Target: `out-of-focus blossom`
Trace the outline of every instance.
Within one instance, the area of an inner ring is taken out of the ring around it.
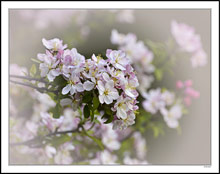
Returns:
[[[27,73],[28,75],[27,68],[23,67],[18,66],[20,65],[14,64],[10,64],[10,75],[14,75],[25,76]]]
[[[204,50],[203,51],[201,40],[199,35],[195,33],[195,29],[194,28],[183,23],[177,23],[176,21],[172,21],[171,24],[171,32],[176,41],[182,50],[188,52],[192,54],[191,59],[191,63],[193,68],[201,67],[206,65],[207,63],[207,56]]]
[[[168,105],[172,105],[175,99],[175,97],[174,93],[167,90],[161,94],[163,95],[161,96],[163,101],[165,101],[165,104]]]
[[[75,150],[75,148],[72,144],[71,142],[67,142],[67,143],[62,144],[59,148],[56,154],[55,153],[54,160],[55,164],[71,164],[73,161],[73,159],[71,155],[71,151]]]
[[[50,114],[45,112],[44,114],[42,111],[41,116],[43,124],[48,128],[48,131],[49,129],[52,133],[53,132],[62,125],[64,117],[62,116],[58,119],[54,119],[52,115]]]
[[[197,51],[192,55],[191,59],[191,63],[193,68],[202,67],[206,65],[207,63],[207,56],[205,52],[203,52],[205,51],[201,49]]]
[[[197,99],[200,95],[199,91],[198,91],[193,88],[192,89],[192,84],[193,84],[192,80],[187,80],[184,82],[183,82],[179,80],[178,80],[176,84],[177,86],[177,88],[182,89],[184,93],[183,94],[184,102],[186,105],[187,106],[191,105],[192,101],[192,98],[196,99],[196,97]]]
[[[199,35],[195,33],[195,29],[194,28],[183,23],[177,23],[176,21],[172,21],[171,26],[171,32],[176,41],[183,50],[192,53],[190,52],[194,52],[201,48],[201,42],[200,37]]]
[[[133,158],[132,158],[129,156],[127,154],[123,160],[123,163],[127,165],[135,165],[135,164],[137,165],[144,164],[142,165],[146,164],[150,164],[145,160],[140,160]]]
[[[118,21],[122,23],[134,23],[135,19],[134,15],[134,11],[132,10],[120,10],[117,14],[116,18],[117,20]]]
[[[52,146],[48,145],[45,147],[45,152],[48,158],[53,158],[53,157],[56,153],[56,149]]]
[[[102,135],[102,141],[105,146],[110,150],[117,150],[119,149],[121,145],[119,141],[118,140],[118,136],[116,132],[117,131],[112,130],[112,124],[107,124],[109,125],[104,125],[104,128],[103,127],[102,125],[102,129],[104,129]]]
[[[110,153],[109,151],[105,150],[103,151],[98,154],[96,159],[90,160],[90,164],[116,164],[117,156]]]
[[[173,106],[168,110],[164,108],[161,109],[161,114],[162,114],[165,121],[170,128],[177,128],[179,125],[178,120],[181,118],[182,114],[182,107],[178,104],[176,104]]]
[[[146,159],[146,155],[147,151],[146,141],[141,135],[139,132],[135,132],[133,136],[134,138],[134,145],[137,156],[140,160],[142,160]]]
[[[162,96],[161,89],[159,88],[157,89],[153,89],[151,90],[147,93],[146,100],[142,103],[145,110],[153,114],[156,114],[156,112],[165,106],[165,103],[163,99],[162,100]]]

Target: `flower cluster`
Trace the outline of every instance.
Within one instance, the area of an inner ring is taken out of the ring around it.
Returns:
[[[116,44],[119,45],[119,49],[125,51],[127,55],[127,56],[137,72],[137,74],[140,85],[138,88],[141,94],[145,93],[145,92],[150,86],[154,79],[152,75],[150,75],[154,72],[155,68],[153,64],[152,63],[154,56],[152,52],[144,45],[143,41],[137,41],[137,38],[135,34],[131,33],[129,33],[126,35],[119,33],[118,32],[118,31],[114,29],[111,34],[111,40],[112,44]]]
[[[172,21],[171,26],[171,32],[177,43],[183,51],[185,51],[192,54],[191,61],[192,67],[197,68],[195,67],[205,66],[207,63],[207,56],[204,50],[203,51],[201,40],[199,35],[195,33],[195,29],[194,28],[183,23],[177,23],[176,21]]]
[[[180,103],[179,103],[176,101],[174,93],[171,92],[167,90],[163,91],[159,88],[157,89],[153,89],[149,91],[145,97],[147,99],[143,102],[143,106],[145,110],[155,115],[159,110],[161,113],[164,119],[164,120],[170,128],[177,128],[179,124],[178,123],[178,119],[180,119],[183,113],[183,111],[182,113],[183,108]]]
[[[93,54],[91,59],[86,59],[83,55],[79,54],[75,48],[71,49],[66,49],[68,45],[63,45],[62,41],[56,38],[51,40],[42,39],[43,44],[47,49],[45,54],[38,54],[38,59],[41,61],[40,66],[41,73],[41,77],[47,77],[50,82],[53,82],[56,77],[61,75],[67,82],[66,86],[62,90],[62,94],[65,95],[75,96],[75,98],[85,91],[92,91],[98,90],[98,96],[100,104],[112,105],[111,108],[115,115],[114,123],[114,128],[123,129],[130,125],[134,124],[135,112],[138,108],[136,104],[137,100],[138,93],[135,89],[138,87],[139,83],[133,68],[130,64],[130,60],[126,56],[125,52],[118,50],[111,50],[109,48],[106,52],[106,60],[100,56],[96,56]]]
[[[176,82],[176,86],[178,89],[182,89],[184,93],[184,102],[187,106],[191,105],[192,99],[193,98],[195,99],[199,97],[200,95],[200,93],[194,89],[192,88],[192,84],[193,84],[192,80],[187,80],[184,82],[183,82],[179,80]]]

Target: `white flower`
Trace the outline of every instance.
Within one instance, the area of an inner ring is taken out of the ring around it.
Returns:
[[[48,144],[45,148],[45,152],[48,158],[52,158],[56,153],[57,152],[55,148],[49,145]]]
[[[99,97],[100,103],[104,104],[103,103],[109,104],[113,102],[113,100],[114,100],[118,99],[119,95],[117,90],[114,87],[114,82],[115,81],[111,80],[107,82],[106,81],[105,86],[102,81],[98,81],[98,85],[97,87],[99,91]]]
[[[38,59],[43,62],[41,63],[39,69],[40,67],[41,73],[41,77],[46,77],[47,75],[47,77],[50,82],[54,80],[57,75],[58,77],[61,73],[59,69],[58,67],[57,69],[57,65],[58,65],[60,61],[49,52],[48,53],[48,50],[46,54],[38,54]]]
[[[207,56],[205,52],[203,52],[205,51],[201,49],[197,51],[192,55],[191,60],[192,67],[195,68],[205,66],[207,63]]]
[[[112,124],[105,124],[107,125],[103,125],[105,126],[103,127],[107,129],[103,132],[102,137],[102,141],[103,143],[108,149],[113,150],[118,150],[120,148],[120,144],[118,140],[117,141],[118,135],[113,129],[112,131]]]
[[[168,105],[172,105],[174,101],[175,97],[174,93],[171,92],[166,90],[167,91],[163,92],[161,96],[162,100],[164,100],[165,104]]]
[[[43,45],[48,49],[51,49],[55,51],[62,50],[68,47],[67,46],[66,43],[64,46],[62,43],[63,41],[57,38],[52,39],[50,40],[46,40],[44,37],[42,40]]]
[[[120,96],[114,106],[114,108],[115,108],[117,112],[116,111],[116,116],[120,119],[126,119],[127,117],[127,112],[129,109],[129,107],[128,107],[126,102],[128,101],[122,97],[124,96]]]
[[[153,89],[148,92],[150,93],[147,93],[145,97],[146,97],[146,100],[142,103],[145,110],[153,114],[156,114],[157,111],[164,107],[165,103],[162,99],[161,93],[161,89],[157,88],[159,89]]]
[[[126,119],[122,120],[115,120],[113,123],[113,130],[123,130],[125,129],[129,126],[134,124],[135,123],[134,119],[135,121],[135,115],[134,113],[129,111]]]
[[[112,154],[106,150],[105,150],[101,152],[100,157],[101,164],[117,164],[115,163],[117,159],[117,156]]]
[[[179,124],[178,121],[178,119],[180,119],[182,115],[182,107],[180,105],[176,104],[177,105],[172,106],[170,110],[168,110],[164,108],[161,109],[161,113],[163,116],[165,121],[170,128],[177,128]]]
[[[114,44],[123,45],[123,44],[136,42],[136,36],[134,34],[130,33],[129,33],[126,35],[120,33],[119,34],[117,30],[113,29],[111,35],[111,43]]]
[[[137,78],[132,78],[134,79],[126,79],[124,82],[124,90],[125,94],[132,98],[136,98],[138,96],[138,92],[136,91],[136,87],[140,86],[139,85]]]
[[[83,87],[86,91],[90,91],[95,87],[95,83],[91,82],[88,80],[85,82],[84,81]]]
[[[46,112],[42,112],[40,113],[42,120],[43,124],[52,132],[53,132],[62,125],[64,118],[62,115],[59,119],[54,119],[51,114],[50,114]]]
[[[125,52],[124,52],[120,50],[119,51],[116,50],[112,51],[111,51],[109,55],[106,56],[108,57],[111,64],[116,68],[122,70],[126,70],[126,67],[125,69],[126,65],[130,62],[129,61],[126,57],[126,56]]]
[[[67,142],[68,143],[62,144],[59,148],[59,149],[57,153],[54,157],[54,162],[57,164],[71,164],[73,161],[73,159],[71,155],[70,151],[74,150],[75,148],[71,143]]]
[[[195,33],[195,29],[194,28],[183,23],[177,23],[176,21],[172,21],[171,26],[171,32],[176,41],[181,48],[185,51],[190,52],[194,52],[201,48],[201,40],[199,35]]]
[[[62,90],[62,94],[65,95],[69,93],[69,91],[71,95],[75,94],[77,92],[83,92],[84,90],[83,85],[80,80],[79,77],[73,74],[72,74],[68,82],[69,84],[66,85]]]

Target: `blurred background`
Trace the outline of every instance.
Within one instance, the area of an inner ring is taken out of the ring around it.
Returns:
[[[191,105],[189,109],[189,114],[185,115],[180,119],[181,133],[167,127],[165,130],[165,135],[154,138],[151,131],[146,133],[147,147],[148,151],[147,156],[149,163],[156,164],[202,164],[206,165],[211,163],[210,126],[211,117],[210,112],[210,64],[211,60],[210,53],[210,18],[210,10],[157,10],[147,9],[145,10],[74,10],[9,10],[10,20],[10,64],[16,64],[29,68],[32,64],[31,58],[36,58],[37,53],[43,53],[44,49],[42,43],[42,38],[50,39],[55,38],[59,38],[68,44],[68,48],[76,47],[79,52],[89,59],[92,54],[104,53],[107,48],[116,49],[117,45],[112,45],[110,41],[110,37],[112,29],[116,29],[121,33],[126,34],[130,32],[136,34],[138,39],[143,41],[150,40],[157,42],[163,42],[171,37],[171,21],[175,20],[178,22],[182,22],[194,27],[196,31],[201,37],[203,47],[208,56],[208,63],[205,67],[192,69],[189,57],[178,59],[174,68],[175,76],[165,75],[161,83],[169,89],[175,90],[175,82],[180,79],[185,80],[192,79],[194,88],[201,92],[200,98]]]

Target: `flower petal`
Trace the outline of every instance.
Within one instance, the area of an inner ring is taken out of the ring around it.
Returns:
[[[70,89],[71,89],[71,85],[69,84],[65,86],[62,90],[62,94],[65,95],[68,93],[69,93]]]
[[[84,82],[83,87],[86,91],[90,91],[94,88],[95,84],[87,80],[88,81]]]
[[[114,101],[113,100],[110,96],[105,96],[104,98],[104,102],[107,104],[110,104]]]
[[[79,92],[83,92],[84,91],[83,84],[81,83],[79,83],[75,85],[77,91]]]

